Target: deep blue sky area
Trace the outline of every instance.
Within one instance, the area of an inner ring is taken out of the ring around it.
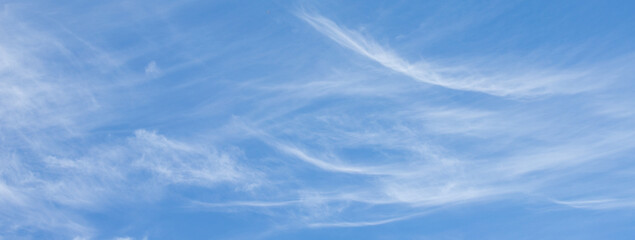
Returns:
[[[0,239],[140,240],[186,239],[635,239],[635,40],[634,1],[63,1],[9,1],[0,1]]]

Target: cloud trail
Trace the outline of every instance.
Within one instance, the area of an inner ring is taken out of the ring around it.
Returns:
[[[391,50],[385,48],[357,32],[343,28],[329,19],[317,14],[313,14],[305,11],[298,11],[297,16],[307,22],[318,31],[337,43],[387,68],[421,82],[456,90],[480,92],[498,96],[510,96],[523,97],[556,93],[578,92],[584,89],[564,89],[558,86],[566,82],[579,82],[587,77],[588,73],[581,71],[548,71],[544,70],[528,72],[506,72],[502,74],[488,75],[478,75],[478,71],[470,70],[463,72],[449,69],[430,62],[422,61],[413,64],[402,58]],[[459,67],[454,67],[454,69],[462,69]]]

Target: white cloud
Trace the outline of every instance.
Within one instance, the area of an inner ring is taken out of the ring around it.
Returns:
[[[355,227],[379,225],[422,216],[441,207],[504,198],[512,194],[542,195],[559,199],[575,199],[576,191],[560,191],[565,181],[580,178],[607,159],[633,149],[632,126],[601,123],[577,123],[574,118],[589,117],[582,111],[566,116],[574,104],[551,101],[517,102],[508,98],[496,98],[492,107],[469,100],[453,102],[412,86],[422,84],[389,82],[375,73],[335,66],[332,72],[272,81],[257,80],[217,84],[230,93],[200,104],[196,117],[207,112],[232,119],[226,126],[224,120],[200,120],[204,124],[191,126],[202,133],[181,136],[143,129],[144,125],[159,126],[167,121],[135,121],[138,116],[126,117],[127,112],[140,111],[149,118],[178,114],[148,111],[145,105],[120,112],[117,108],[135,100],[163,109],[165,101],[143,102],[154,96],[123,82],[128,79],[144,78],[137,68],[131,78],[119,67],[125,60],[115,59],[83,39],[90,57],[70,56],[80,67],[61,70],[41,60],[46,56],[71,61],[63,57],[75,53],[53,34],[44,34],[39,30],[0,23],[9,34],[0,39],[0,140],[7,145],[0,147],[0,233],[15,231],[9,228],[36,228],[69,236],[92,236],[97,231],[76,212],[85,211],[106,211],[111,205],[158,201],[165,192],[178,187],[223,188],[218,199],[185,199],[189,207],[226,211],[255,209],[287,221],[282,223],[307,227]],[[299,16],[317,30],[337,43],[389,69],[421,82],[458,90],[482,92],[496,96],[518,97],[580,92],[596,86],[585,84],[594,71],[504,69],[487,73],[468,66],[450,67],[430,61],[410,62],[390,49],[355,31],[349,30],[322,16],[300,12]],[[629,196],[626,183],[615,193],[594,194],[588,200],[552,201],[557,204],[590,209],[630,208],[634,204],[616,195]],[[159,67],[154,60],[145,66],[145,75],[153,77],[189,64]],[[100,132],[122,123],[131,124],[116,130],[124,135],[103,137]],[[615,107],[601,113],[628,118],[623,107]],[[123,79],[118,84],[103,84],[112,78],[98,73],[111,73]],[[12,34],[30,40],[25,44],[12,39]],[[177,117],[189,120],[190,112],[184,110]],[[568,84],[576,78],[583,82],[570,89]],[[120,122],[103,122],[121,114]],[[123,99],[125,104],[108,104]],[[593,130],[598,124],[608,127]],[[224,112],[216,108],[232,109]]]
[[[237,191],[247,190],[263,183],[259,174],[255,171],[239,165],[230,155],[219,153],[212,148],[175,141],[153,132],[138,130],[133,137],[124,142],[113,145],[97,146],[85,156],[73,159],[50,156],[43,159],[43,163],[51,173],[46,175],[36,174],[37,165],[26,164],[6,159],[7,164],[0,168],[0,184],[0,202],[3,202],[5,215],[23,215],[13,220],[22,227],[29,226],[47,229],[63,229],[75,234],[80,233],[88,234],[92,231],[88,226],[84,226],[81,218],[73,216],[71,209],[85,209],[98,210],[105,206],[134,202],[155,201],[161,199],[163,188],[172,185],[193,185],[212,188],[221,183],[231,184],[237,186]],[[59,205],[54,210],[50,209],[52,203]],[[37,219],[50,219],[50,222]]]
[[[148,63],[145,68],[145,74],[149,76],[156,76],[160,74],[161,72],[160,68],[158,66],[155,61],[152,61]]]
[[[357,32],[343,28],[334,22],[320,15],[309,13],[301,10],[297,15],[317,30],[337,43],[388,68],[418,81],[447,88],[459,90],[481,92],[498,96],[515,96],[520,97],[558,93],[572,93],[587,90],[590,85],[579,88],[573,88],[571,84],[564,84],[584,81],[588,81],[588,73],[584,71],[567,71],[537,70],[501,71],[492,74],[478,73],[483,71],[465,66],[444,66],[423,60],[413,64],[402,58],[392,51],[382,46]],[[508,67],[500,65],[499,69]]]
[[[424,215],[426,213],[419,213],[417,214],[413,214],[405,216],[399,217],[390,218],[381,220],[371,221],[348,222],[325,222],[309,223],[309,227],[315,228],[338,227],[360,227],[380,225],[386,224],[394,222],[401,221],[420,216]]]
[[[616,209],[631,208],[635,208],[635,201],[630,200],[614,199],[595,199],[593,200],[573,200],[567,201],[553,200],[554,203],[560,204],[575,208],[590,209],[597,210]]]

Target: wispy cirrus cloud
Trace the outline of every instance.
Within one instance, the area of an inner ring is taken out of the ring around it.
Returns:
[[[97,210],[109,205],[139,202],[151,202],[160,200],[166,187],[182,185],[197,186],[212,188],[221,184],[233,184],[243,191],[248,191],[255,186],[262,184],[264,180],[257,172],[238,165],[231,156],[220,153],[213,149],[170,140],[153,132],[140,130],[125,142],[112,145],[97,146],[86,155],[74,159],[52,156],[44,157],[42,163],[48,170],[46,175],[38,174],[39,162],[24,164],[18,161],[5,165],[0,171],[2,178],[11,184],[0,184],[1,198],[5,205],[4,213],[23,215],[27,217],[14,219],[18,225],[25,227],[30,226],[73,234],[92,235],[91,227],[84,225],[84,219],[72,215],[72,209]],[[35,220],[40,218],[52,220],[51,224]],[[58,205],[54,209],[50,204]]]
[[[484,64],[468,60],[451,63],[432,58],[410,61],[393,49],[321,15],[300,10],[283,17],[277,15],[252,21],[255,12],[244,12],[247,21],[227,26],[221,21],[175,21],[178,16],[201,10],[198,3],[187,2],[177,6],[159,3],[147,10],[142,5],[114,2],[78,15],[66,15],[60,10],[50,16],[64,16],[56,26],[38,27],[35,20],[11,15],[15,9],[5,8],[0,37],[0,132],[0,235],[16,236],[40,233],[79,239],[143,236],[137,232],[161,227],[150,218],[173,214],[193,214],[216,221],[225,214],[247,221],[265,218],[267,230],[369,227],[423,218],[437,211],[499,201],[520,203],[519,199],[531,199],[532,204],[600,210],[631,208],[633,173],[629,158],[635,146],[627,86],[617,95],[612,81],[628,86],[628,79],[614,71],[628,61],[618,61],[615,68],[600,64],[593,68],[506,64],[504,57],[489,55]],[[146,225],[137,226],[113,216],[140,206],[153,205],[158,215],[139,216]],[[313,29],[340,45],[334,48],[313,46],[325,38],[315,38]],[[102,216],[121,223],[120,232],[109,232],[115,227],[103,226]],[[340,46],[364,57],[344,60]],[[404,81],[384,68],[417,81]],[[93,20],[93,15],[113,21]],[[382,67],[367,65],[369,59]],[[228,14],[219,12],[204,17]],[[607,70],[604,78],[599,70]]]
[[[258,90],[258,110],[239,118],[238,131],[249,137],[254,137],[286,156],[276,156],[282,163],[302,161],[322,174],[334,179],[346,179],[348,185],[321,185],[316,181],[302,180],[301,187],[287,187],[293,190],[278,201],[268,202],[237,201],[236,206],[259,208],[278,208],[282,205],[294,210],[308,226],[333,226],[350,227],[375,225],[408,219],[404,211],[424,211],[437,207],[504,199],[511,196],[528,195],[575,196],[576,191],[555,191],[574,179],[583,178],[590,165],[601,164],[603,159],[624,155],[634,147],[633,143],[627,140],[631,129],[625,126],[587,131],[589,122],[601,121],[582,108],[573,110],[569,102],[554,104],[553,99],[513,100],[517,97],[545,95],[576,98],[569,93],[590,94],[582,90],[596,89],[595,85],[569,87],[572,81],[589,81],[598,76],[589,72],[565,69],[516,71],[505,71],[485,77],[466,73],[448,72],[463,68],[440,67],[435,64],[412,64],[361,34],[341,27],[334,22],[319,15],[300,12],[299,17],[332,40],[388,68],[420,81],[456,90],[481,92],[500,97],[489,107],[464,102],[438,101],[417,96],[426,92],[395,81],[387,89],[382,81],[369,82],[373,77],[360,73],[361,77],[333,77],[334,81],[317,80],[295,84],[273,85],[256,81],[247,86]],[[373,210],[388,207],[392,211],[355,212],[361,205]],[[367,153],[362,158],[348,153],[354,151]],[[210,203],[205,207],[220,208],[223,203]],[[364,91],[348,88],[350,84],[364,87]],[[300,198],[307,191],[319,197]],[[562,114],[563,109],[578,111],[573,114]],[[283,174],[294,175],[295,169],[290,168]],[[287,106],[269,109],[283,103],[291,103]],[[580,115],[586,117],[588,122],[579,122]],[[591,102],[578,101],[582,107]],[[331,76],[342,76],[337,71]]]
[[[571,200],[565,201],[559,200],[555,200],[552,202],[559,204],[565,205],[574,208],[588,209],[601,210],[616,209],[631,208],[635,207],[635,202],[631,200],[617,199],[595,199],[593,200]]]
[[[101,234],[81,213],[87,211],[99,211],[110,205],[159,201],[167,188],[175,185],[213,188],[225,183],[236,187],[236,191],[246,191],[264,182],[262,175],[245,167],[239,167],[233,154],[216,149],[211,143],[189,143],[173,140],[155,132],[141,129],[127,133],[125,137],[107,141],[92,142],[88,139],[96,128],[103,127],[105,122],[123,118],[116,109],[122,93],[145,81],[126,81],[143,77],[143,67],[136,72],[122,66],[126,59],[120,55],[109,53],[61,26],[44,28],[20,15],[24,10],[20,4],[5,4],[0,15],[0,67],[0,163],[0,225],[0,236],[15,237],[43,234],[69,238],[75,236],[79,239],[90,239]],[[153,61],[146,70],[147,75],[159,76],[159,69]]]
[[[468,66],[444,66],[433,62],[422,60],[415,63],[411,63],[400,56],[392,50],[384,47],[377,43],[372,39],[352,30],[347,29],[320,15],[300,10],[297,15],[317,30],[340,45],[349,49],[396,72],[403,74],[418,81],[447,88],[466,91],[482,92],[488,94],[499,96],[523,97],[559,93],[574,93],[587,90],[591,83],[588,78],[591,72],[580,70],[570,70],[524,69],[502,71],[491,73]],[[582,81],[589,86],[572,88],[571,83]]]

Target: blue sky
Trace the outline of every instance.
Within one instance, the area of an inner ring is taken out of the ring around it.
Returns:
[[[635,59],[635,4],[631,1],[153,1],[8,1],[0,2],[0,239],[529,239],[635,239]]]

